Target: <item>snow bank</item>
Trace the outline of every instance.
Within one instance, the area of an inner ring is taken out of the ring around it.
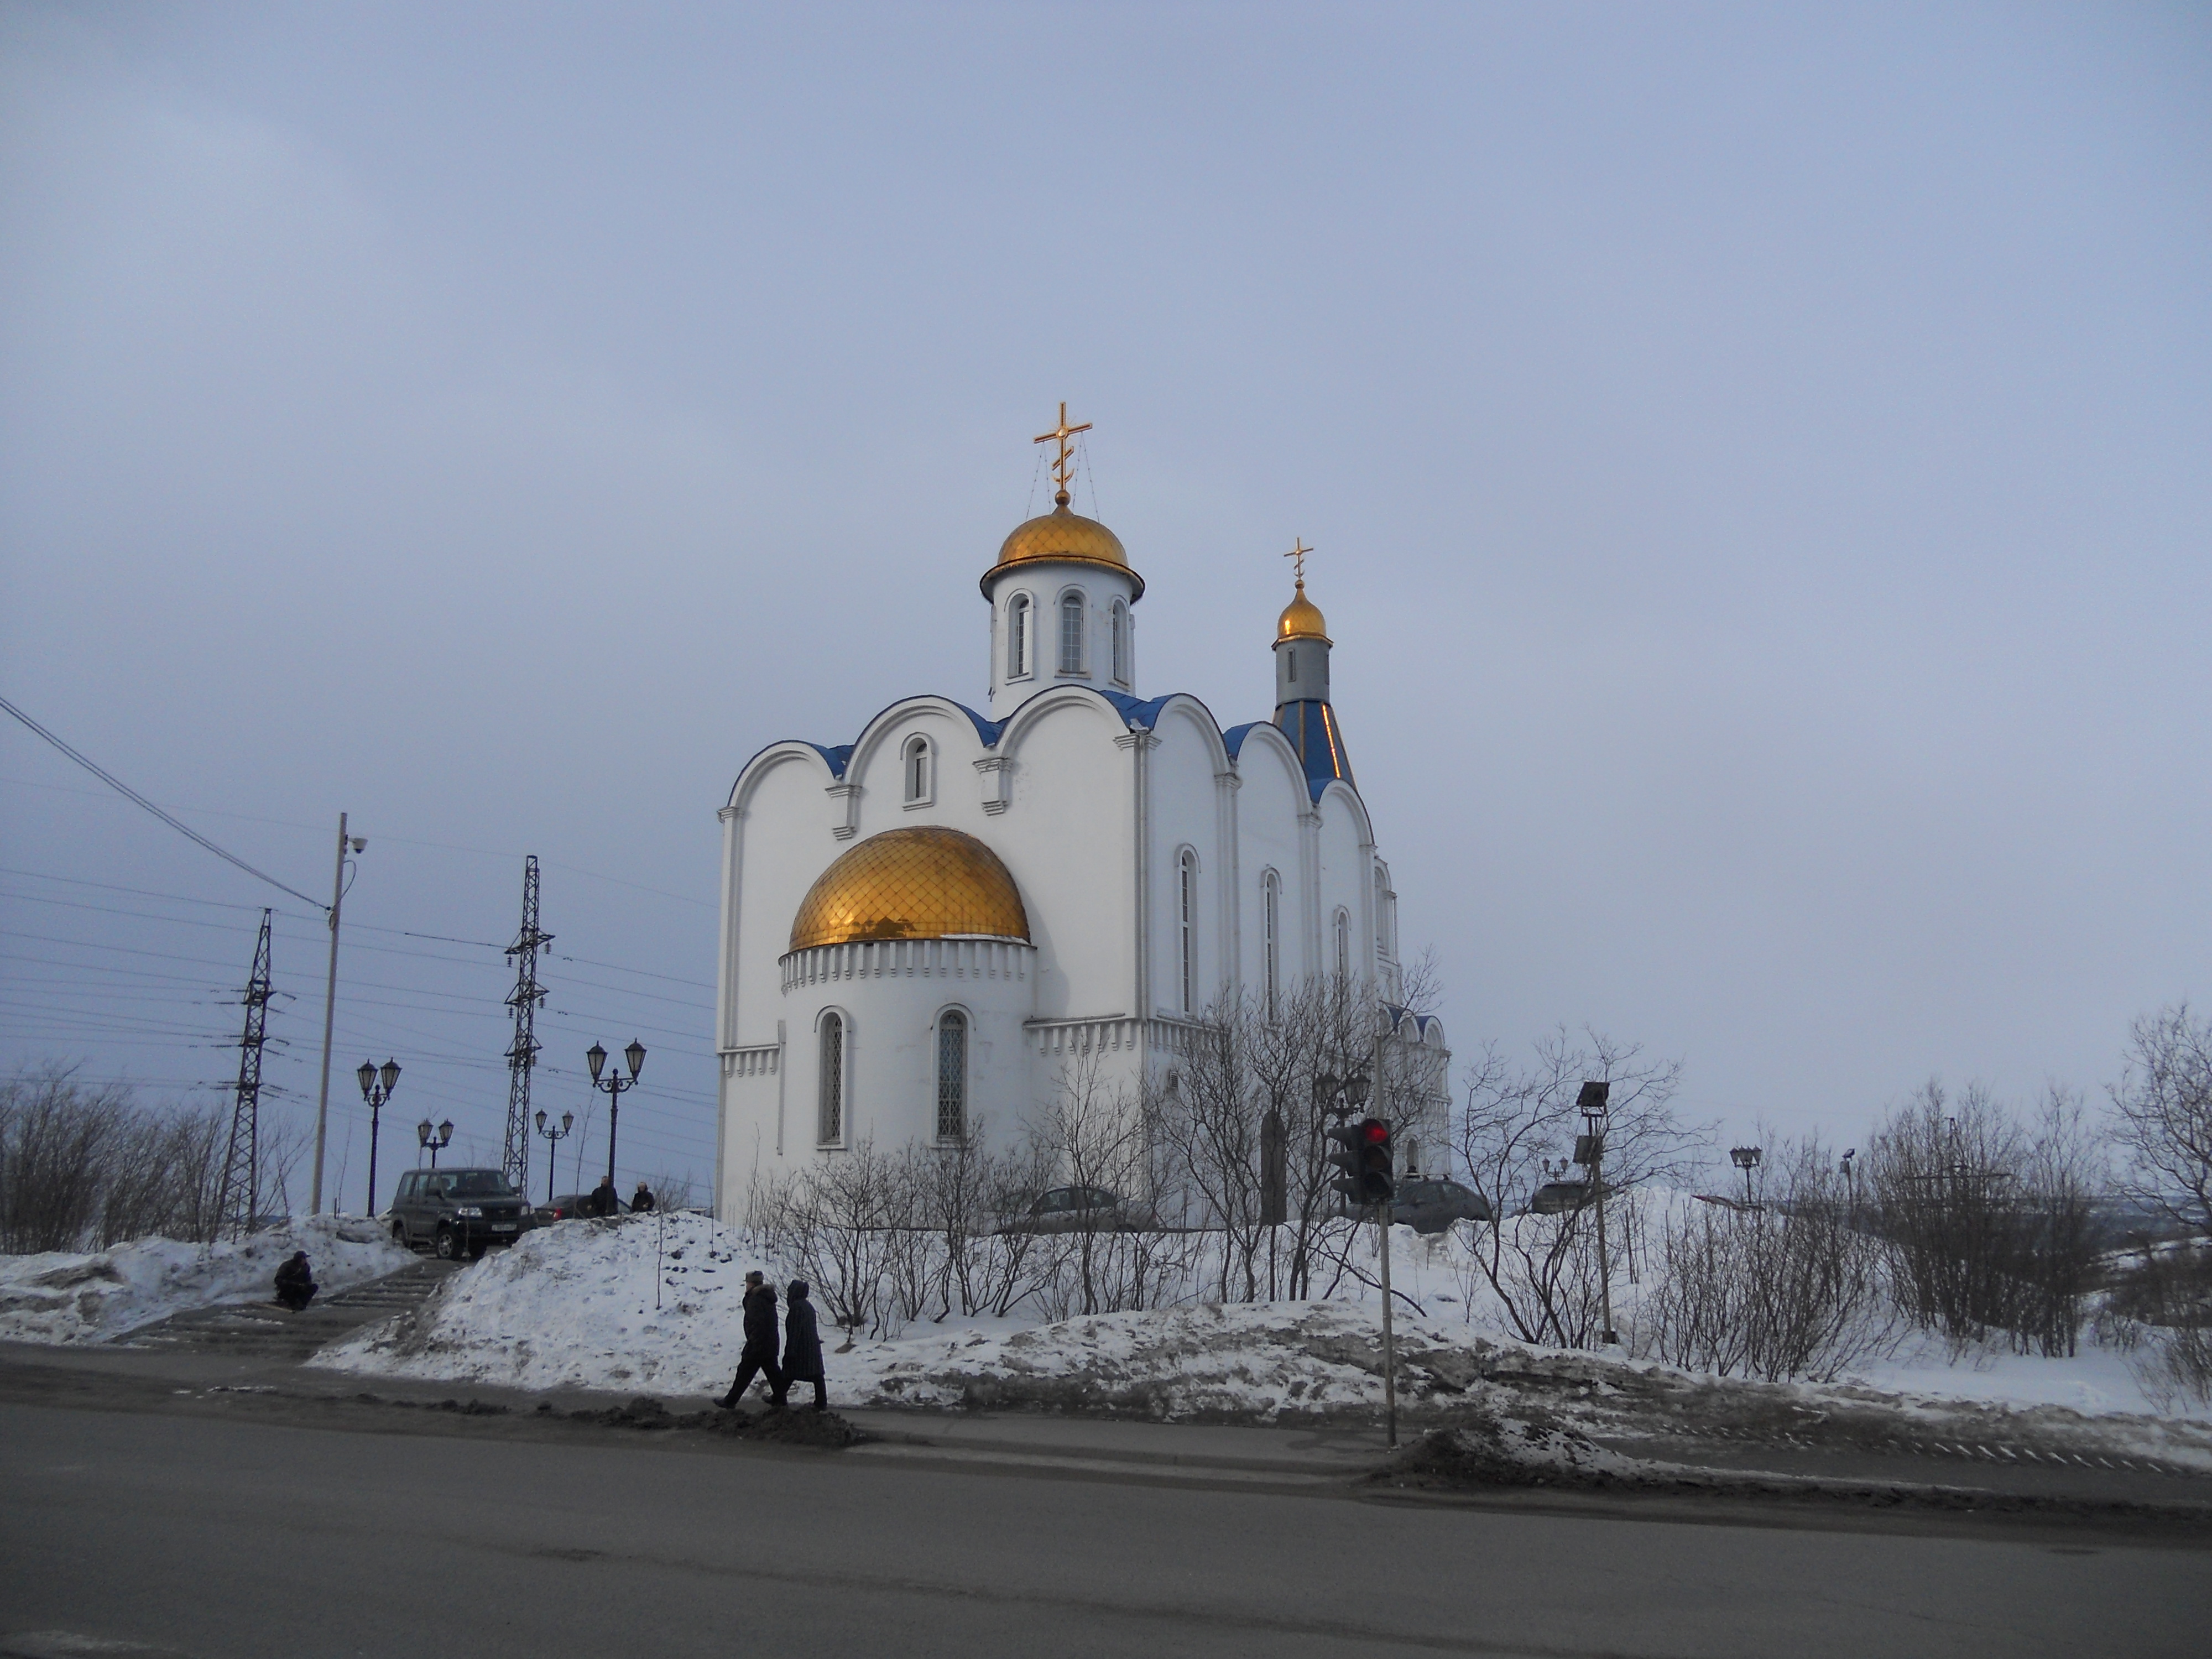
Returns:
[[[252,1235],[242,1242],[198,1244],[152,1237],[93,1254],[52,1253],[0,1258],[0,1340],[60,1344],[100,1343],[184,1311],[215,1304],[270,1299],[276,1268],[296,1250],[306,1249],[325,1295],[392,1273],[415,1259],[370,1219],[324,1216]]]

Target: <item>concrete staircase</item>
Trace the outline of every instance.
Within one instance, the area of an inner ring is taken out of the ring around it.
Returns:
[[[419,1306],[445,1279],[469,1264],[432,1258],[420,1261],[386,1276],[315,1300],[305,1312],[293,1313],[269,1302],[226,1304],[191,1310],[131,1333],[118,1346],[223,1355],[299,1363],[331,1342],[358,1328]]]

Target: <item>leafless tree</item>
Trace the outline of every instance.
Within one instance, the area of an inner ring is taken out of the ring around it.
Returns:
[[[2212,1019],[2197,1019],[2185,1002],[2137,1020],[2133,1027],[2128,1068],[2111,1097],[2118,1115],[2118,1140],[2131,1158],[2129,1188],[2197,1238],[2212,1239]]]
[[[1583,1122],[1576,1104],[1585,1080],[1610,1084],[1602,1170],[1607,1204],[1650,1183],[1676,1181],[1698,1167],[1711,1127],[1683,1124],[1674,1107],[1681,1071],[1680,1061],[1647,1060],[1639,1045],[1621,1043],[1591,1030],[1576,1035],[1563,1026],[1536,1042],[1531,1064],[1514,1063],[1493,1043],[1480,1050],[1466,1076],[1467,1102],[1457,1123],[1456,1148],[1472,1188],[1486,1201],[1494,1219],[1474,1230],[1465,1291],[1486,1284],[1517,1335],[1527,1341],[1580,1346],[1591,1337],[1600,1309],[1594,1204],[1575,1204],[1549,1214],[1530,1213],[1527,1206],[1538,1189],[1566,1170]]]

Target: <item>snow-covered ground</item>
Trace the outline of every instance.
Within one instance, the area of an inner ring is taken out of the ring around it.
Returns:
[[[1444,1300],[1438,1258],[1401,1233],[1400,1284],[1429,1300],[1397,1317],[1401,1402],[1416,1419],[1479,1402],[1503,1411],[1543,1411],[1607,1433],[1698,1432],[1733,1423],[1749,1433],[1824,1420],[1862,1425],[1865,1435],[1943,1432],[2081,1437],[2212,1470],[2212,1421],[2161,1417],[2116,1355],[2090,1348],[2074,1361],[1987,1355],[1948,1364],[1941,1347],[1925,1346],[1832,1384],[1765,1384],[1691,1376],[1650,1361],[1512,1343]],[[1031,1318],[921,1322],[891,1340],[825,1339],[830,1396],[842,1405],[1073,1409],[1177,1419],[1273,1419],[1379,1410],[1382,1397],[1377,1308],[1347,1281],[1331,1301],[1190,1304],[1045,1322]],[[703,1395],[726,1389],[740,1355],[743,1274],[760,1261],[741,1231],[694,1215],[561,1224],[451,1278],[421,1310],[332,1345],[311,1363],[355,1374],[505,1385]]]
[[[0,1257],[0,1340],[58,1344],[98,1343],[190,1310],[217,1304],[271,1299],[276,1268],[296,1250],[306,1249],[324,1295],[394,1272],[414,1259],[369,1219],[324,1216],[252,1235],[242,1242],[198,1244],[152,1237],[91,1254],[58,1253]]]

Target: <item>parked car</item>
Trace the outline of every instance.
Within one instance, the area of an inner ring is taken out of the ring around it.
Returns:
[[[1527,1212],[1545,1215],[1564,1213],[1580,1209],[1589,1201],[1593,1189],[1587,1181],[1552,1181],[1540,1187],[1530,1200]]]
[[[1000,1233],[1021,1232],[1139,1231],[1157,1225],[1152,1209],[1138,1201],[1124,1199],[1103,1188],[1070,1186],[1049,1189],[1033,1200],[1025,1209],[1000,1219],[994,1230]]]
[[[1409,1225],[1424,1235],[1446,1232],[1456,1220],[1486,1222],[1492,1218],[1490,1207],[1482,1197],[1455,1180],[1412,1176],[1398,1181],[1391,1216],[1395,1224]]]
[[[534,1224],[541,1225],[564,1219],[592,1218],[596,1212],[592,1206],[592,1193],[580,1193],[559,1196],[533,1212]],[[629,1213],[629,1204],[617,1196],[616,1201],[617,1215]]]
[[[497,1168],[409,1171],[403,1176],[389,1212],[394,1241],[412,1249],[428,1248],[441,1258],[481,1257],[493,1243],[512,1243],[525,1228],[526,1201]]]

